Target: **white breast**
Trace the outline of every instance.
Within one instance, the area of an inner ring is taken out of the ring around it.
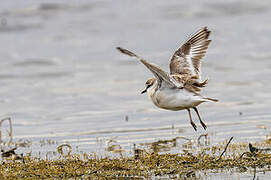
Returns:
[[[180,110],[197,106],[198,105],[202,102],[204,102],[201,97],[194,94],[184,89],[176,89],[162,88],[155,91],[155,88],[153,88],[148,92],[151,99],[155,105],[161,108],[171,110]]]

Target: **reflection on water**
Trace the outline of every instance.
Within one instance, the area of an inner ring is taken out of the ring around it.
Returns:
[[[64,3],[59,1],[50,1],[46,3],[39,1],[18,2],[13,0],[0,6],[0,63],[1,67],[0,78],[0,109],[2,117],[11,117],[13,122],[14,140],[28,141],[32,142],[31,148],[27,147],[22,152],[42,152],[55,149],[57,145],[48,145],[45,149],[40,146],[40,141],[49,139],[62,143],[69,143],[81,151],[103,153],[110,149],[123,151],[129,154],[135,145],[152,146],[153,141],[158,143],[152,148],[175,153],[182,148],[175,143],[184,144],[189,140],[196,141],[200,135],[208,133],[210,143],[217,143],[234,135],[235,141],[251,142],[261,140],[270,135],[270,101],[271,81],[270,43],[269,36],[271,28],[270,21],[270,1],[252,2],[240,1],[219,1],[183,2],[175,0],[170,2],[161,1],[149,2],[138,1],[134,2],[118,1],[110,2],[104,1],[90,2],[84,1],[75,3],[69,0]],[[142,65],[120,54],[115,50],[115,46],[122,46],[137,52],[163,68],[168,69],[169,58],[174,51],[190,34],[203,26],[208,26],[212,31],[211,38],[212,42],[202,65],[203,76],[210,80],[204,94],[218,98],[220,102],[201,105],[199,108],[201,115],[208,127],[207,132],[202,129],[195,133],[191,128],[185,111],[173,112],[157,109],[145,96],[139,94],[144,85],[144,81],[152,75]],[[7,123],[1,128],[8,128]]]

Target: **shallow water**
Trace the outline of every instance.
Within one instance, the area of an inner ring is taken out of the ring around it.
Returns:
[[[217,143],[234,136],[235,142],[253,142],[264,139],[271,134],[270,128],[271,116],[270,112],[271,72],[270,32],[271,2],[266,0],[258,2],[236,1],[195,1],[183,2],[175,0],[170,2],[162,1],[70,1],[43,1],[39,0],[22,2],[17,0],[4,2],[0,8],[0,69],[0,109],[1,117],[12,117],[14,140],[30,140],[33,146],[17,150],[24,152],[43,152],[56,149],[56,144],[48,145],[45,149],[40,141],[50,139],[60,144],[68,142],[80,151],[104,154],[110,143],[117,144],[130,155],[134,145],[175,138],[180,136],[195,140],[203,133],[209,133],[211,143]],[[168,70],[169,57],[186,38],[202,26],[208,26],[212,32],[211,37],[212,41],[202,65],[203,77],[209,79],[209,83],[203,94],[221,100],[217,103],[207,103],[199,106],[200,113],[208,128],[206,132],[201,128],[195,116],[193,116],[200,130],[195,133],[189,122],[187,112],[183,111],[175,112],[158,109],[149,101],[146,95],[141,95],[140,92],[144,87],[145,80],[153,75],[137,61],[121,54],[115,50],[115,46],[121,46],[133,51]],[[169,152],[179,152],[181,147],[169,148]],[[3,123],[3,129],[8,128],[8,123]]]

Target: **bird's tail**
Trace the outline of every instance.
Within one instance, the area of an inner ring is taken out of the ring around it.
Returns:
[[[218,99],[211,98],[205,97],[204,99],[208,101],[217,102],[218,102]]]

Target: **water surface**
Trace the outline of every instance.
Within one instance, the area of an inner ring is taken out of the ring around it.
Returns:
[[[195,140],[203,133],[208,133],[211,143],[215,144],[233,136],[235,142],[254,142],[266,139],[270,135],[271,73],[270,31],[271,1],[249,2],[241,0],[235,1],[193,1],[185,2],[174,0],[169,2],[163,1],[70,1],[20,1],[16,0],[3,2],[0,8],[0,70],[0,107],[1,117],[12,117],[14,140],[28,140],[32,142],[31,147],[17,150],[24,152],[44,152],[55,149],[57,145],[67,142],[81,151],[102,154],[107,153],[106,148],[112,143],[119,145],[127,154],[131,154],[133,146],[156,141],[170,139],[180,136]],[[208,127],[207,132],[201,128],[195,115],[192,115],[199,127],[199,132],[193,131],[186,111],[172,112],[156,108],[145,95],[140,94],[145,82],[152,74],[140,63],[116,51],[115,46],[122,46],[133,51],[168,70],[169,58],[178,47],[191,34],[203,26],[208,26],[212,32],[211,36],[212,42],[202,63],[203,78],[209,78],[209,83],[203,94],[221,100],[217,103],[208,103],[200,105],[199,110]],[[49,139],[58,142],[43,148],[41,141]],[[181,152],[181,141],[176,148],[169,149],[169,152]],[[9,123],[4,123],[2,128],[7,128]]]

